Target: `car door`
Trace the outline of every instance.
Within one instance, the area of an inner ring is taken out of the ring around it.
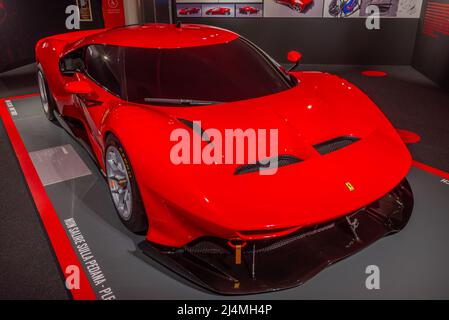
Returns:
[[[107,113],[112,108],[119,104],[121,100],[123,88],[122,83],[123,67],[121,55],[122,55],[120,47],[116,46],[98,45],[91,45],[85,48],[84,59],[84,68],[83,72],[77,74],[78,81],[84,81],[89,83],[93,89],[92,93],[77,97],[77,105],[82,113],[88,130],[89,135],[95,144],[102,149],[104,140],[102,134],[101,127]]]

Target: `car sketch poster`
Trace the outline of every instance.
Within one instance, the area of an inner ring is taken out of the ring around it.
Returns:
[[[323,17],[323,8],[324,0],[307,0],[301,1],[301,5],[297,4],[294,0],[264,0],[264,17],[289,17],[293,18],[312,17]]]
[[[420,16],[423,0],[176,0],[177,6],[177,17],[225,17],[232,18],[251,17],[255,18],[259,17],[318,18],[365,18],[373,14],[372,6],[377,6],[381,18],[419,18]]]
[[[178,18],[187,17],[197,17],[220,18],[242,18],[246,17],[251,18],[263,17],[263,0],[176,0],[176,15]]]
[[[379,14],[381,18],[419,18],[423,0],[348,0],[344,1],[338,0],[325,0],[324,6],[323,17],[346,18],[365,18],[373,14],[371,6],[377,6],[379,9]]]

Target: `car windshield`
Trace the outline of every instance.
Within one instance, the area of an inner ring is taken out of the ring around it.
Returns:
[[[126,95],[128,100],[135,103],[161,105],[204,105],[223,102],[230,102],[259,97],[276,93],[289,89],[293,84],[292,80],[282,71],[281,67],[259,50],[241,37],[231,42],[217,45],[171,49],[123,48],[125,56]]]

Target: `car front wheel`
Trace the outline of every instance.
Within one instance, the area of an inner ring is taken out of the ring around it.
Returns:
[[[137,234],[145,234],[148,229],[148,221],[140,195],[136,180],[129,160],[123,148],[116,136],[110,135],[107,139],[106,143],[105,162],[105,166],[109,189],[113,202],[119,217],[123,224],[131,231]]]
[[[43,110],[47,118],[52,121],[55,119],[54,111],[55,109],[55,103],[53,99],[53,97],[49,89],[46,79],[40,66],[38,66],[37,75],[40,96],[43,108]]]

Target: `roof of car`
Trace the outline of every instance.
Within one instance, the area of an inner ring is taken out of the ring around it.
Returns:
[[[178,26],[171,24],[146,24],[108,29],[102,32],[89,36],[84,39],[83,43],[114,45],[120,46],[146,48],[178,48],[210,45],[226,43],[235,40],[239,35],[230,31],[219,28],[204,25],[188,24],[182,24]]]

